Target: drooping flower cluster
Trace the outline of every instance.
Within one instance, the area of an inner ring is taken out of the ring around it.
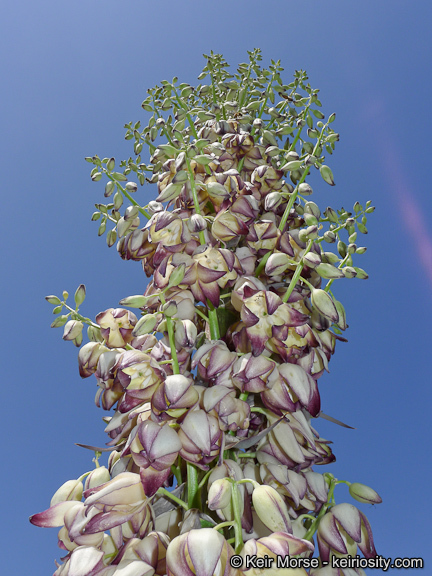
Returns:
[[[324,123],[316,90],[311,89],[303,72],[296,72],[293,83],[283,85],[279,61],[264,70],[259,67],[260,53],[256,50],[232,78],[221,55],[209,55],[202,77],[211,76],[211,84],[197,87],[166,82],[150,91],[142,107],[153,115],[143,131],[139,123],[127,125],[126,139],[135,138],[135,158],[122,163],[123,173],[115,171],[115,159],[91,157],[93,181],[107,175],[106,196],[114,195],[113,204],[98,204],[93,219],[103,218],[98,232],[103,235],[108,221],[116,224],[106,237],[124,260],[140,261],[150,280],[144,294],[127,297],[119,304],[140,310],[140,317],[122,307],[99,312],[94,323],[77,312],[86,294],[82,284],[75,294],[75,311],[54,295],[47,298],[59,314],[65,306],[70,312],[55,319],[53,326],[65,326],[64,338],[81,346],[83,324],[88,324],[89,341],[78,352],[80,377],[96,377],[96,405],[112,412],[107,421],[109,464],[64,485],[54,496],[49,509],[30,518],[35,525],[60,527],[59,546],[68,552],[56,571],[56,576],[159,575],[263,575],[263,569],[247,563],[247,557],[301,556],[310,560],[311,575],[337,574],[322,565],[334,555],[355,555],[358,548],[367,559],[376,555],[371,529],[366,516],[351,504],[334,504],[334,488],[339,482],[332,474],[316,472],[313,467],[335,461],[330,445],[315,429],[311,421],[322,414],[318,382],[347,326],[344,309],[329,289],[336,278],[368,277],[363,270],[353,265],[353,255],[366,251],[355,244],[358,231],[365,234],[366,215],[374,208],[356,203],[353,213],[328,207],[324,212],[308,198],[314,191],[305,181],[312,167],[319,170],[324,181],[333,186],[331,169],[324,164],[324,149],[331,153],[338,136],[330,127],[334,114]],[[157,185],[158,197],[143,207],[131,197],[139,185],[127,179],[130,172]],[[379,503],[381,498],[370,488],[352,483],[351,496],[362,502]],[[150,166],[140,162],[143,142],[150,146]],[[311,563],[316,533],[320,558]],[[337,254],[323,249],[325,243],[337,243]],[[120,209],[125,198],[131,203],[121,216]],[[239,553],[245,562],[234,563]],[[155,144],[160,135],[166,143]]]

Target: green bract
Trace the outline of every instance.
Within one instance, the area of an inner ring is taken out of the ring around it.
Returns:
[[[367,559],[376,555],[371,529],[366,516],[351,504],[336,504],[334,490],[340,482],[332,474],[315,472],[315,466],[335,461],[330,445],[311,425],[322,413],[318,384],[347,325],[345,309],[330,290],[335,279],[367,278],[366,272],[354,264],[365,249],[356,247],[357,232],[366,233],[366,220],[373,206],[356,202],[352,211],[322,206],[321,195],[329,193],[323,184],[314,191],[307,181],[311,171],[318,170],[326,184],[335,185],[326,155],[332,154],[340,135],[333,130],[334,113],[326,121],[316,89],[311,88],[305,71],[295,71],[293,82],[284,83],[280,61],[272,61],[268,69],[260,68],[261,52],[255,49],[233,74],[221,55],[210,53],[199,80],[208,82],[194,87],[175,78],[151,89],[142,104],[146,120],[127,124],[125,138],[133,142],[134,156],[117,164],[114,158],[87,157],[93,181],[104,179],[105,197],[113,195],[113,204],[98,204],[91,220],[100,220],[98,235],[106,233],[108,246],[116,245],[121,258],[140,262],[149,281],[142,294],[125,296],[119,304],[138,309],[137,316],[124,308],[110,308],[98,314],[94,322],[77,312],[85,296],[84,284],[75,292],[75,311],[56,295],[47,297],[57,315],[65,308],[70,311],[54,320],[53,327],[64,326],[64,338],[81,346],[83,325],[87,323],[89,340],[79,351],[79,371],[83,379],[95,375],[98,387],[95,404],[113,413],[105,421],[109,440],[107,448],[85,446],[96,452],[96,462],[103,450],[110,453],[107,467],[68,482],[56,494],[51,508],[30,518],[38,526],[60,526],[59,541],[67,553],[55,575],[81,574],[107,576],[126,573],[178,576],[255,573],[230,561],[252,555],[313,556],[315,536],[320,547],[315,569],[335,555],[356,555],[358,548]],[[381,499],[373,489],[355,482],[349,490],[358,501],[378,503]],[[152,200],[143,206],[142,185],[156,185]],[[325,419],[349,427],[324,413]],[[140,155],[148,148],[149,158]]]

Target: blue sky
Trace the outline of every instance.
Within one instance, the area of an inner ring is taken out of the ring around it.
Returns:
[[[346,307],[349,325],[347,345],[340,343],[320,387],[324,411],[356,427],[349,431],[319,419],[315,424],[323,437],[333,440],[337,462],[329,468],[338,478],[365,483],[375,488],[383,498],[382,505],[362,508],[371,522],[378,553],[386,557],[422,557],[430,564],[430,389],[429,343],[432,306],[432,206],[428,180],[431,149],[430,74],[432,53],[430,35],[432,9],[428,1],[298,2],[277,0],[259,1],[125,1],[5,2],[0,9],[2,102],[1,113],[2,247],[3,355],[4,431],[1,485],[3,498],[0,537],[4,574],[43,576],[54,571],[53,559],[61,557],[55,531],[31,527],[27,516],[45,509],[58,485],[92,468],[91,454],[73,443],[104,444],[102,412],[94,406],[95,381],[79,379],[76,348],[61,340],[61,331],[48,328],[54,317],[43,296],[67,289],[72,295],[79,283],[86,283],[87,297],[83,311],[90,317],[117,304],[122,297],[144,291],[147,281],[138,263],[124,262],[97,237],[97,224],[90,221],[94,203],[103,201],[103,185],[91,183],[85,156],[128,158],[133,151],[124,138],[124,123],[144,118],[140,105],[148,87],[175,76],[193,85],[204,64],[203,52],[221,52],[233,68],[247,58],[246,50],[261,47],[265,66],[272,59],[281,59],[289,82],[295,69],[307,70],[312,87],[319,88],[325,114],[336,112],[335,128],[342,136],[330,161],[337,186],[322,186],[317,197],[318,204],[347,207],[371,199],[377,208],[371,217],[363,244],[369,248],[359,264],[369,272],[369,281],[349,280],[338,282],[336,294]],[[144,203],[156,195],[150,186],[139,192]],[[349,501],[348,492],[340,488],[340,501]]]

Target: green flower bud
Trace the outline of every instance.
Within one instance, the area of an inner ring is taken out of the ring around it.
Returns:
[[[359,483],[351,483],[349,487],[349,491],[351,496],[356,500],[360,502],[373,504],[377,504],[382,502],[381,498],[376,491],[369,487],[363,484]]]
[[[114,159],[113,157],[109,159],[106,166],[108,171],[111,172],[115,167],[115,157]]]
[[[324,241],[325,241],[328,243],[334,243],[336,240],[336,235],[331,231],[326,231],[323,236]]]
[[[305,223],[309,226],[318,224],[318,220],[317,219],[314,215],[306,213],[304,213],[304,217]]]
[[[344,258],[347,254],[347,247],[345,243],[341,241],[339,241],[337,245],[337,249],[341,257]]]
[[[282,166],[281,169],[283,171],[293,171],[297,170],[302,166],[303,162],[304,161],[298,160],[293,160],[295,161],[291,161]]]
[[[177,313],[177,305],[174,301],[170,301],[163,305],[162,311],[165,316],[165,317],[169,318],[173,316]]]
[[[346,313],[344,307],[340,301],[334,300],[334,303],[339,317],[337,323],[338,327],[342,330],[345,330],[348,326],[346,322]]]
[[[334,186],[335,185],[332,172],[330,168],[326,165],[322,165],[320,168],[320,173],[325,182],[332,186]]]
[[[355,268],[354,268],[350,266],[346,266],[342,269],[346,278],[353,278],[357,276],[357,272],[356,272]]]
[[[185,275],[186,265],[183,263],[174,269],[174,270],[171,274],[169,280],[168,287],[170,288],[176,286],[178,286],[182,281]]]
[[[109,247],[113,246],[117,239],[117,234],[115,230],[110,230],[107,235],[107,244]]]
[[[110,197],[113,193],[116,187],[116,186],[115,182],[110,180],[111,181],[108,181],[105,187],[104,197]]]
[[[138,320],[138,321],[132,332],[132,336],[134,337],[147,334],[153,331],[156,325],[157,321],[157,316],[154,314],[147,314]]]
[[[327,207],[324,213],[327,218],[330,222],[337,223],[338,223],[338,215],[336,211],[332,208],[331,207]]]
[[[308,252],[303,258],[304,263],[310,268],[316,268],[317,266],[321,265],[321,257],[317,254],[314,252]]]
[[[119,210],[123,203],[123,196],[121,192],[119,191],[117,191],[113,199],[114,209]]]
[[[311,299],[313,307],[323,316],[327,318],[333,322],[337,322],[339,318],[337,310],[333,301],[331,297],[328,293],[321,289],[313,289],[311,295]]]
[[[328,263],[323,263],[318,265],[315,270],[322,278],[329,279],[336,279],[343,278],[344,274],[342,270]]]
[[[120,300],[119,305],[126,306],[134,308],[141,308],[145,306],[148,300],[148,298],[142,295],[133,295],[135,296],[130,296]]]
[[[87,329],[87,335],[91,343],[92,342],[102,342],[103,340],[100,329],[90,325]]]
[[[68,315],[64,315],[57,317],[51,324],[51,328],[55,328],[64,326],[66,323],[69,317]]]
[[[360,279],[368,279],[369,276],[368,275],[363,269],[356,267],[354,267],[354,269],[356,273],[356,277]],[[357,251],[358,253],[358,250]]]
[[[77,307],[80,306],[85,299],[86,293],[86,289],[84,284],[80,284],[80,285],[77,289],[74,296],[75,303]]]
[[[317,204],[311,201],[309,201],[305,203],[304,209],[306,213],[311,214],[316,218],[319,219],[321,215],[320,209],[319,208]]]
[[[61,303],[61,301],[58,297],[54,295],[49,295],[51,296],[46,296],[45,298],[50,304],[57,305]]]

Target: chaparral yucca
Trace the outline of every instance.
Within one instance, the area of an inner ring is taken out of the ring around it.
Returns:
[[[323,186],[335,184],[332,172],[324,159],[332,153],[340,135],[332,129],[335,113],[325,120],[317,90],[311,88],[305,72],[296,70],[293,81],[285,85],[279,60],[262,69],[260,51],[255,49],[233,75],[221,55],[211,53],[199,78],[210,82],[193,87],[174,78],[150,90],[142,105],[148,124],[126,124],[126,138],[134,143],[134,156],[116,166],[115,158],[88,157],[93,182],[106,178],[105,197],[113,197],[111,204],[97,204],[92,220],[100,220],[99,235],[106,233],[108,246],[116,245],[121,258],[140,262],[149,282],[143,294],[125,296],[120,305],[137,309],[113,308],[98,313],[94,322],[78,312],[86,293],[82,284],[75,293],[75,309],[67,304],[68,295],[46,297],[58,315],[52,327],[64,326],[64,339],[81,346],[83,325],[87,325],[88,342],[78,352],[80,376],[97,378],[96,405],[113,412],[105,420],[109,440],[105,448],[86,446],[96,452],[96,469],[66,483],[55,493],[49,509],[30,518],[34,525],[60,527],[59,546],[66,552],[55,576],[213,576],[251,574],[307,574],[306,569],[263,569],[244,561],[247,555],[311,557],[317,539],[320,567],[309,571],[313,576],[344,574],[325,565],[334,556],[355,555],[359,549],[367,559],[376,555],[371,528],[365,514],[349,503],[335,503],[335,486],[348,483],[351,496],[361,502],[380,503],[377,492],[361,484],[337,480],[331,473],[320,474],[314,467],[335,461],[330,445],[315,429],[312,419],[322,416],[341,424],[321,412],[318,382],[347,326],[344,308],[332,292],[334,280],[368,276],[353,260],[367,249],[356,245],[358,232],[365,235],[367,215],[375,210],[369,201],[363,206],[356,202],[352,211],[321,208],[311,198],[314,190],[306,180],[312,170],[321,173]],[[143,205],[139,185],[157,184],[156,198]],[[102,449],[110,452],[107,468],[97,463]],[[151,152],[146,162],[140,156],[145,144]]]

